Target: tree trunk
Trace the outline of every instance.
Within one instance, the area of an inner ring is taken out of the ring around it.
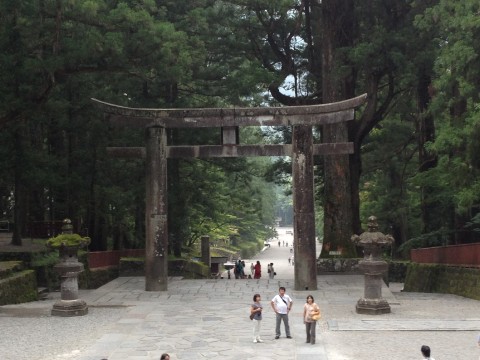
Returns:
[[[426,149],[426,144],[435,140],[435,127],[433,117],[426,112],[431,99],[429,91],[431,84],[431,78],[426,73],[426,69],[421,69],[418,82],[417,91],[417,132],[418,136],[419,172],[425,172],[437,166],[437,156]],[[436,230],[441,226],[438,222],[441,217],[436,210],[441,208],[431,200],[435,190],[428,186],[424,186],[420,189],[421,199],[422,226],[423,225],[422,233],[427,233]]]
[[[322,5],[323,37],[322,42],[323,47],[322,68],[323,79],[322,83],[323,95],[323,103],[335,102],[354,96],[354,82],[353,71],[348,71],[341,74],[339,69],[345,67],[337,53],[338,48],[348,46],[353,38],[353,2],[349,0],[323,0]],[[355,256],[355,248],[350,239],[354,231],[352,192],[349,159],[349,155],[325,156],[324,165],[325,198],[324,213],[324,243],[329,245],[330,251],[342,251],[342,256],[347,257]],[[324,143],[335,142],[345,142],[349,141],[348,130],[348,124],[344,123],[323,126],[322,137]]]
[[[22,246],[22,232],[25,222],[25,215],[26,211],[25,207],[26,203],[25,198],[27,191],[24,185],[23,175],[24,171],[24,156],[23,125],[19,124],[15,129],[14,140],[15,151],[14,174],[14,180],[15,184],[14,193],[14,215],[13,213],[14,221],[13,232],[11,244],[17,246]]]

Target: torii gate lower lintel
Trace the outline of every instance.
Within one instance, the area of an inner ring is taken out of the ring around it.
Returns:
[[[313,144],[312,126],[338,123],[354,119],[354,109],[365,102],[367,94],[355,98],[334,103],[308,106],[258,108],[198,109],[157,109],[129,108],[107,103],[92,98],[103,110],[115,126],[125,126],[142,127],[146,129],[146,147],[108,148],[108,153],[116,157],[131,158],[144,158],[146,162],[146,243],[145,265],[146,291],[166,291],[168,287],[168,265],[167,254],[168,242],[167,219],[167,158],[196,158],[262,156],[292,156],[294,222],[295,290],[317,290],[316,249],[314,211],[313,155],[346,154],[353,153],[353,143],[343,143]],[[276,145],[238,145],[238,126],[280,126],[293,126],[292,144]],[[197,127],[220,127],[222,131],[222,145],[166,146],[166,128],[194,128]]]

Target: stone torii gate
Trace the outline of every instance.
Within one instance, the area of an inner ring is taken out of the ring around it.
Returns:
[[[104,112],[114,126],[142,127],[146,129],[146,147],[130,147],[108,148],[109,154],[117,157],[132,158],[146,158],[146,226],[145,267],[146,291],[166,291],[168,287],[168,271],[167,254],[168,242],[167,219],[167,158],[178,158],[245,157],[250,156],[292,156],[294,224],[295,290],[317,290],[316,244],[315,235],[314,206],[313,155],[346,154],[353,153],[353,143],[329,143],[313,144],[312,126],[338,123],[354,119],[354,109],[364,103],[368,95],[364,94],[355,98],[335,103],[307,106],[252,108],[186,109],[153,109],[124,107],[93,99]],[[292,144],[268,145],[240,145],[238,129],[241,126],[292,126]],[[167,146],[166,129],[171,128],[201,128],[200,127],[221,128],[222,145]]]

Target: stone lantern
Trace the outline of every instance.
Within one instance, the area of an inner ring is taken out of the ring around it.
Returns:
[[[84,271],[84,264],[78,261],[77,253],[79,249],[89,244],[90,238],[84,238],[77,234],[72,234],[72,227],[70,219],[63,219],[62,234],[48,240],[46,245],[53,249],[58,249],[60,260],[58,264],[54,267],[61,278],[61,299],[54,304],[51,313],[54,316],[61,316],[66,317],[87,315],[88,309],[86,302],[78,298],[78,274]]]
[[[387,262],[383,260],[382,256],[385,249],[391,246],[394,240],[392,236],[378,232],[377,218],[371,215],[368,219],[368,231],[363,233],[359,236],[354,234],[351,239],[355,244],[363,248],[364,254],[364,259],[359,262],[359,267],[364,273],[365,278],[364,291],[364,297],[359,299],[356,306],[356,312],[360,314],[370,314],[374,315],[387,313],[391,312],[390,306],[386,300],[382,298],[382,292],[383,274],[388,271],[388,266]]]

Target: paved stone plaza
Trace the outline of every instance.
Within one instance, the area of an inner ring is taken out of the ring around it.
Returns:
[[[159,359],[161,353],[168,352],[172,359],[245,359],[308,360],[421,359],[420,348],[424,343],[432,348],[432,356],[438,360],[479,359],[480,349],[476,343],[476,337],[480,331],[480,302],[452,295],[408,293],[401,292],[401,283],[382,288],[383,295],[391,305],[392,313],[382,315],[360,315],[355,312],[356,301],[363,295],[363,277],[359,275],[318,275],[318,291],[307,292],[293,291],[293,267],[288,264],[289,248],[272,243],[271,247],[266,249],[254,259],[246,260],[248,270],[252,261],[261,260],[263,270],[261,280],[237,280],[233,279],[195,280],[169,279],[168,292],[146,292],[144,277],[121,277],[98,289],[80,291],[80,296],[89,306],[89,312],[86,316],[70,318],[52,317],[50,311],[58,294],[52,294],[51,299],[40,302],[0,307],[0,360],[46,360],[63,359],[86,360],[150,360]],[[283,327],[281,339],[274,340],[275,318],[269,302],[280,286],[285,286],[294,303],[290,318],[293,339],[286,339]],[[322,310],[323,317],[317,328],[317,341],[315,345],[306,344],[302,310],[307,294],[312,294]],[[248,318],[253,293],[260,293],[265,309],[261,332],[264,343],[253,344],[252,339],[252,323]],[[267,280],[266,265],[273,261],[277,277],[273,280]],[[281,234],[280,241],[292,241],[292,235]]]

